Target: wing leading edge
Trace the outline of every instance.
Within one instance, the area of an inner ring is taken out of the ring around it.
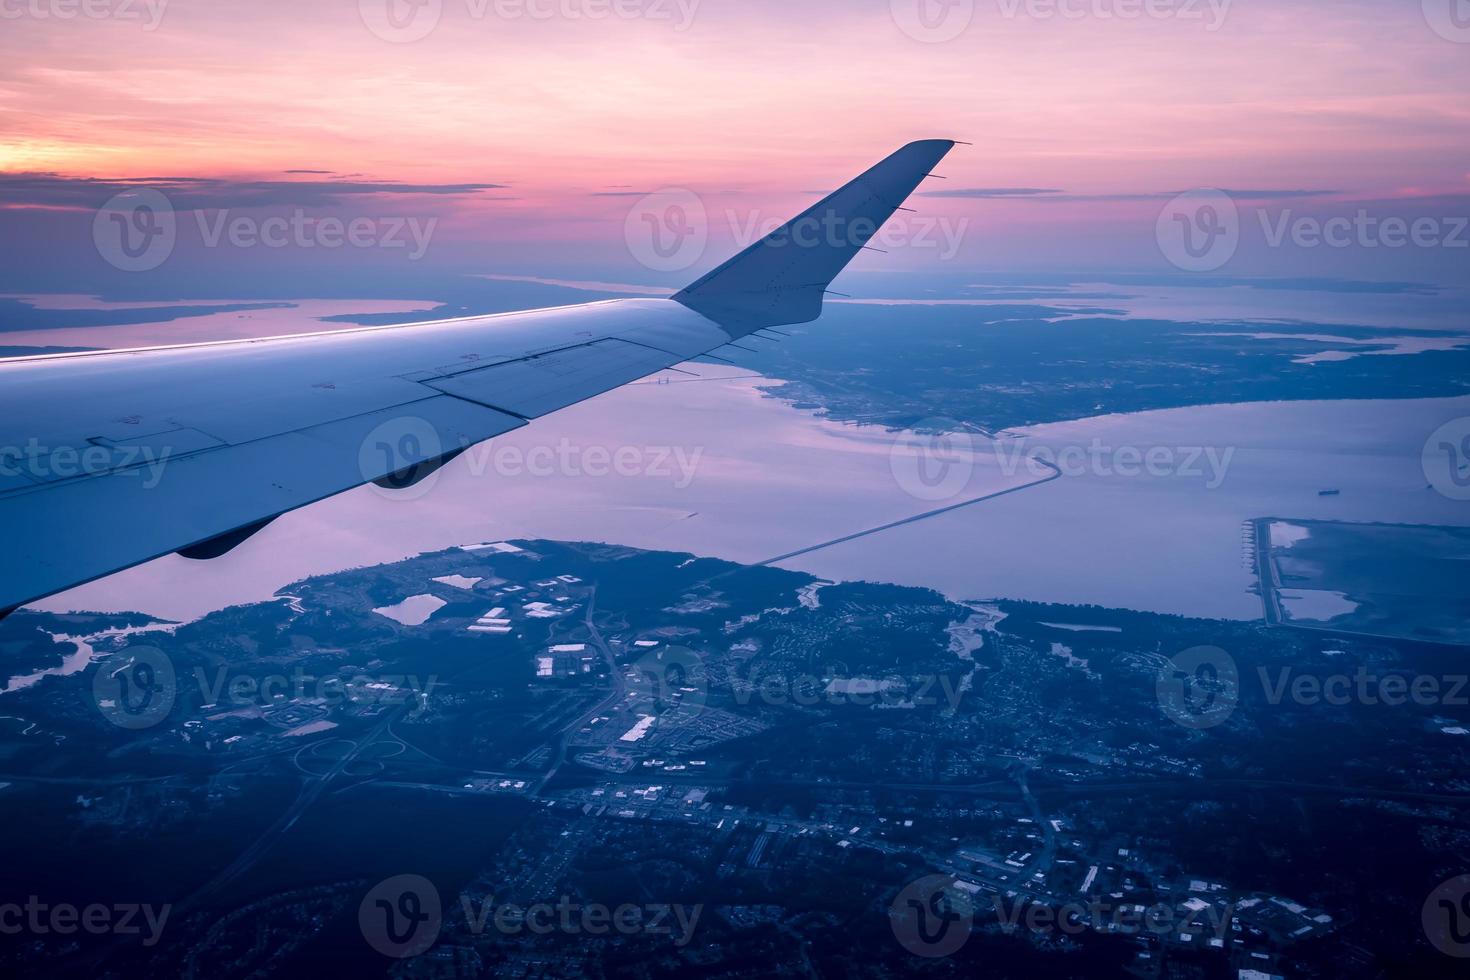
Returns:
[[[174,551],[195,557],[219,555],[288,511],[370,482],[403,487],[466,449],[552,412],[718,348],[758,328],[815,319],[827,287],[954,143],[927,140],[904,148],[669,300],[616,300],[548,310],[306,335],[136,350],[0,360],[0,517],[8,558],[0,567],[0,613]]]

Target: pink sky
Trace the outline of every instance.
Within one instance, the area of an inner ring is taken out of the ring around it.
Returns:
[[[947,137],[974,142],[946,162],[947,188],[1047,188],[1083,196],[1162,193],[1200,187],[1264,190],[1333,190],[1352,200],[1470,192],[1470,45],[1439,36],[1415,0],[1153,0],[1167,16],[1124,17],[1145,0],[1057,0],[1072,18],[1044,0],[978,0],[970,26],[951,41],[930,42],[905,34],[906,6],[945,0],[617,0],[640,17],[596,17],[614,0],[498,0],[445,0],[434,31],[412,43],[388,43],[369,30],[357,0],[242,3],[230,0],[0,0],[0,170],[114,178],[164,175],[256,178],[302,168],[413,182],[495,182],[510,189],[456,202],[443,236],[472,243],[487,216],[526,239],[583,243],[617,237],[628,201],[591,192],[688,186],[728,207],[784,216],[910,138]],[[1139,200],[1052,202],[942,199],[924,205],[994,228],[976,256],[1106,254],[1109,229],[1159,207]],[[130,16],[60,19],[56,11],[85,3]],[[524,2],[582,17],[516,15]]]

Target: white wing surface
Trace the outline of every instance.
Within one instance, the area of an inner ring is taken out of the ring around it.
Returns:
[[[0,612],[175,551],[198,559],[221,555],[281,514],[369,482],[406,487],[471,446],[562,408],[713,350],[763,327],[811,320],[820,314],[823,291],[948,151],[952,141],[912,143],[670,300],[630,299],[519,313],[253,340],[0,360],[0,524],[7,558],[0,566]]]

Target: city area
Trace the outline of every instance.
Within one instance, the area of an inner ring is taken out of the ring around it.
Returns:
[[[1430,892],[1466,867],[1470,718],[1453,648],[1116,610],[1009,602],[956,603],[921,588],[819,580],[800,573],[606,545],[501,540],[305,581],[266,603],[233,607],[181,626],[138,616],[17,614],[0,637],[7,663],[41,664],[5,691],[0,797],[12,816],[3,858],[34,927],[0,936],[8,975],[103,975],[132,968],[197,977],[264,975],[276,969],[356,969],[405,977],[837,975],[1055,971],[1056,975],[1235,978],[1442,975],[1453,964],[1419,925]],[[64,927],[58,909],[134,910],[135,932]]]

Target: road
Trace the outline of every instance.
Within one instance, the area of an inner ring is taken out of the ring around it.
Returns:
[[[1053,464],[1038,457],[1034,461],[1052,471],[1051,475],[1023,484],[997,491],[906,518],[813,545],[757,563],[761,566],[772,565],[814,552],[906,525],[911,524],[1037,486],[1054,481],[1063,475],[1060,469]]]
[[[937,793],[1027,803],[1025,793],[1034,792],[1047,797],[1083,798],[1123,794],[1156,795],[1180,795],[1208,799],[1225,790],[1279,791],[1286,795],[1325,796],[1341,799],[1374,799],[1470,806],[1470,793],[1446,794],[1393,789],[1306,783],[1301,781],[1234,778],[1169,778],[1068,782],[1048,781],[1033,789],[1019,790],[1015,781],[1009,779],[970,784],[841,781],[837,780],[767,779],[729,780],[697,774],[660,772],[599,774],[603,782],[646,786],[651,782],[718,788],[731,785],[877,791]]]
[[[1023,873],[1029,876],[1038,873],[1049,874],[1052,868],[1058,847],[1056,830],[1046,816],[1029,784],[1029,770],[1023,769],[1017,774],[1017,781],[1022,798],[1030,810],[1032,818],[1043,835],[1043,847],[1032,864]]]
[[[363,750],[377,741],[390,727],[399,712],[389,712],[368,734],[352,744],[352,748],[328,771],[319,776],[308,776],[296,800],[260,837],[236,857],[233,862],[176,907],[179,914],[186,913],[209,898],[248,870],[296,823],[305,812],[325,791],[329,784],[357,759]],[[312,748],[306,745],[302,751]]]
[[[623,701],[627,694],[627,682],[623,672],[618,669],[614,655],[594,622],[596,603],[596,585],[589,590],[584,623],[588,631],[590,642],[596,647],[603,659],[612,682],[612,690],[605,698],[565,727],[561,733],[556,754],[547,772],[535,785],[531,795],[540,795],[565,763],[572,741],[578,732],[600,714],[604,713]]]

